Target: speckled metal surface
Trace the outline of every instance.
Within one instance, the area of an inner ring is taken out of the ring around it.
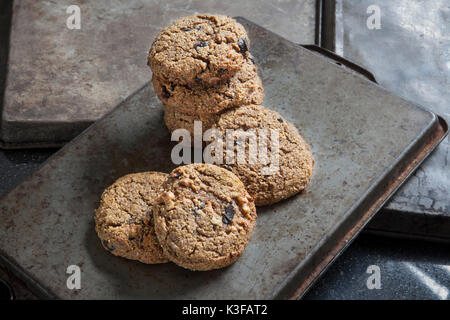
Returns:
[[[162,0],[87,0],[79,3],[81,11],[81,30],[71,30],[66,27],[67,9],[74,1],[34,1],[14,0],[7,78],[1,128],[1,139],[4,147],[19,147],[58,145],[70,140],[90,124],[139,88],[151,78],[151,73],[146,65],[146,57],[150,43],[160,29],[176,18],[199,12],[210,12],[244,16],[298,43],[314,43],[315,31],[315,0],[278,1],[266,0],[229,1],[213,0],[170,1]]]
[[[450,0],[431,1],[415,0],[402,1],[362,0],[355,1],[337,0],[337,29],[341,31],[341,36],[336,36],[336,50],[347,58],[365,67],[373,73],[380,84],[392,91],[439,114],[448,121],[450,120],[450,23]],[[381,230],[421,237],[432,237],[442,240],[450,241],[450,145],[448,136],[430,158],[418,169],[414,175],[386,206],[386,214],[379,215],[370,226],[375,230]],[[381,29],[369,30],[365,24],[369,16],[366,12],[369,5],[377,5],[381,11]]]
[[[103,189],[114,180],[125,173],[148,170],[171,170],[169,135],[163,124],[161,106],[151,87],[146,86],[121,104],[114,111],[98,122],[56,154],[39,170],[2,200],[0,213],[2,237],[0,243],[3,256],[14,262],[33,279],[59,298],[261,298],[288,297],[289,293],[328,252],[329,246],[334,246],[341,231],[351,228],[374,198],[374,194],[388,184],[396,164],[400,164],[406,148],[411,148],[420,136],[427,135],[437,122],[434,116],[391,94],[351,71],[341,67],[322,57],[252,24],[245,23],[261,73],[266,91],[266,105],[275,109],[297,126],[312,148],[316,162],[313,180],[306,192],[274,206],[259,209],[258,225],[244,255],[231,267],[221,270],[194,273],[171,264],[150,266],[112,256],[101,247],[93,226],[93,213]],[[66,288],[66,267],[73,264],[79,265],[82,271],[82,289],[76,292]],[[397,126],[400,119],[403,125]]]

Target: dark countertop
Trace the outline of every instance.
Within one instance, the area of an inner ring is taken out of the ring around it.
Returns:
[[[397,300],[406,299],[435,299],[446,300],[450,299],[450,260],[448,245],[414,240],[406,240],[382,237],[362,233],[350,246],[306,295],[305,299],[393,299]],[[368,266],[378,266],[380,270],[381,289],[368,289],[367,281],[371,274],[367,273]]]

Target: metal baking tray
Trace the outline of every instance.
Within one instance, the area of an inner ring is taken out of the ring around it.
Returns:
[[[103,189],[119,177],[127,173],[148,170],[168,171],[172,169],[170,137],[162,119],[162,107],[151,86],[145,85],[45,162],[37,172],[3,198],[0,206],[1,262],[27,282],[38,295],[69,299],[105,298],[192,299],[257,299],[293,299],[301,297],[313,282],[340,253],[442,138],[446,131],[436,115],[392,94],[339,62],[304,48],[244,19],[239,19],[247,29],[252,45],[251,50],[259,66],[266,94],[265,105],[278,111],[297,127],[310,145],[316,161],[315,171],[311,183],[305,192],[273,206],[259,208],[257,227],[242,257],[233,265],[224,269],[206,272],[191,272],[173,264],[147,265],[115,257],[103,249],[94,230],[93,213]],[[78,265],[81,269],[81,290],[69,290],[66,285],[68,265]]]
[[[450,1],[444,1],[447,6],[440,2],[414,0],[410,1],[352,0],[326,1],[320,13],[323,20],[321,45],[363,66],[373,72],[377,80],[382,86],[395,93],[440,114],[446,121],[450,121],[450,89],[449,91],[450,72],[447,65],[450,46],[448,39],[448,7]],[[437,241],[450,242],[450,141],[448,136],[433,154],[413,176],[386,205],[382,212],[367,228],[374,232],[389,235],[418,238]],[[366,21],[369,16],[366,12],[369,6],[377,6],[381,11],[381,30],[372,30],[366,27]]]
[[[62,146],[73,138],[150,80],[151,74],[145,62],[150,42],[169,21],[197,12],[213,12],[231,15],[244,15],[277,33],[287,36],[291,41],[314,44],[316,0],[302,0],[293,2],[275,3],[271,0],[225,1],[219,0],[182,2],[171,0],[160,1],[138,0],[121,1],[99,0],[86,0],[78,4],[81,11],[81,30],[71,30],[66,27],[67,14],[65,9],[74,4],[71,0],[50,1],[46,0],[37,1],[3,0],[0,6],[0,24],[0,40],[6,45],[1,48],[0,59],[0,70],[6,69],[0,76],[0,91],[5,83],[3,105],[0,122],[0,148],[26,148]],[[3,80],[7,68],[8,76]]]

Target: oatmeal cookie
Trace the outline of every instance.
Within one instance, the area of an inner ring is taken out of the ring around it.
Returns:
[[[226,129],[240,130],[236,134],[241,136],[240,141],[245,141],[239,146],[244,147],[245,157],[243,163],[238,163],[237,158],[239,142],[234,144],[235,163],[227,164],[226,151],[224,154],[223,167],[228,169],[238,176],[245,186],[250,195],[254,198],[257,206],[268,205],[290,197],[304,189],[309,182],[313,172],[314,160],[309,147],[295,127],[275,111],[259,106],[250,105],[231,110],[221,115],[214,127],[221,133],[225,140]],[[260,140],[262,129],[266,129],[267,143],[267,157],[261,157],[253,152],[253,158],[250,157],[249,139],[243,140],[249,132],[253,131]],[[278,165],[274,159],[271,150],[276,151],[276,144],[272,150],[271,139],[275,137],[271,132],[271,128],[278,133],[278,152],[272,152],[278,155]],[[225,149],[225,142],[221,142],[218,147]]]
[[[197,84],[208,85],[215,85],[224,80],[231,78],[241,67],[248,57],[249,41],[247,34],[243,26],[230,17],[221,15],[199,14],[179,19],[161,31],[152,44],[148,57],[148,63],[154,74],[170,83],[192,86]]]
[[[243,184],[232,172],[211,164],[192,164],[179,167],[172,171],[164,185],[164,190],[158,199],[159,204],[154,212],[155,231],[166,256],[175,263],[185,268],[193,270],[209,270],[225,267],[237,260],[246,246],[255,227],[257,215],[253,200],[246,191]]]
[[[144,173],[129,174],[120,178],[104,191],[102,195],[100,205],[95,213],[96,230],[104,248],[115,255],[149,264],[161,263],[168,262],[159,244],[154,230],[153,221],[154,200],[158,195],[161,190],[161,186],[166,179],[168,175],[164,173],[156,172],[142,172]]]

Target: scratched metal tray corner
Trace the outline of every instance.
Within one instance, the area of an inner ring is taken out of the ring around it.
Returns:
[[[233,265],[224,269],[205,272],[190,272],[171,263],[151,266],[115,257],[103,249],[94,231],[93,213],[103,189],[123,174],[148,170],[171,171],[169,134],[163,123],[161,106],[150,85],[145,85],[48,160],[37,172],[2,199],[0,207],[1,261],[43,296],[71,299],[127,298],[168,299],[280,299],[301,297],[312,283],[341,252],[398,187],[436,145],[445,133],[435,115],[392,94],[343,65],[282,38],[244,19],[239,19],[247,29],[252,45],[251,50],[259,66],[266,94],[265,105],[278,111],[298,128],[310,145],[316,161],[315,171],[311,183],[305,192],[273,206],[259,208],[257,227],[243,256]],[[66,267],[74,264],[80,266],[82,273],[82,289],[73,291],[66,287]]]

